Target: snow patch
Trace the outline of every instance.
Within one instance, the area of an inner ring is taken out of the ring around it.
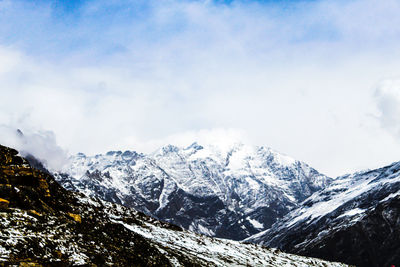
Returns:
[[[258,221],[254,219],[252,219],[249,217],[246,218],[255,228],[260,229],[264,229],[264,225]]]
[[[353,216],[355,215],[364,213],[366,210],[364,209],[357,208],[347,211],[343,214],[338,217],[339,218],[347,216]]]

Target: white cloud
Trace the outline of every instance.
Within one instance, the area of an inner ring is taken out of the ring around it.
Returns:
[[[20,152],[22,156],[32,155],[43,162],[48,169],[55,170],[59,170],[66,163],[68,159],[67,153],[57,145],[55,136],[53,132],[47,131],[25,132],[21,134],[17,132],[18,129],[3,125],[0,125],[0,144],[11,147],[16,149]]]
[[[235,144],[239,143],[252,144],[252,141],[248,138],[243,130],[239,129],[232,129],[217,128],[213,129],[203,129],[195,131],[195,130],[181,132],[158,139],[146,140],[139,140],[133,136],[124,139],[119,143],[114,146],[123,150],[128,148],[147,153],[151,153],[164,146],[171,144],[180,147],[186,147],[195,142],[201,145],[217,145],[222,151],[228,150]]]
[[[386,129],[397,137],[400,137],[400,80],[396,79],[396,80],[391,79],[381,82],[376,91],[375,95],[378,108],[380,112],[378,119],[379,118],[382,127]]]
[[[109,150],[135,149],[148,152],[168,142],[184,146],[196,141],[217,142],[227,136],[246,137],[246,142],[268,146],[301,160],[332,176],[367,167],[375,167],[400,159],[400,143],[387,135],[369,114],[376,114],[374,83],[387,77],[398,76],[400,68],[400,24],[399,19],[400,7],[398,1],[318,1],[275,4],[237,1],[230,5],[216,4],[211,1],[105,1],[87,2],[72,14],[60,14],[51,5],[9,1],[0,6],[3,14],[0,18],[0,123],[27,131],[34,129],[54,131],[60,146],[72,152],[99,153]],[[396,111],[385,110],[387,103],[381,107],[383,126],[395,117]],[[390,98],[378,95],[379,103],[388,102]]]

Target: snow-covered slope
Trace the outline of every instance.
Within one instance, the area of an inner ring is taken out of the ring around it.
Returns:
[[[347,265],[283,253],[275,249],[270,249],[252,244],[245,244],[235,241],[216,239],[188,232],[168,223],[158,221],[133,209],[94,198],[89,198],[79,193],[73,193],[62,188],[49,173],[36,170],[24,159],[18,156],[18,152],[0,145],[0,217],[0,266],[7,266],[272,266],[303,266],[345,266]]]
[[[246,241],[263,244],[274,247],[278,247],[284,250],[305,255],[311,255],[332,260],[339,260],[359,266],[389,266],[400,261],[400,161],[380,169],[364,171],[336,178],[327,188],[315,193],[304,201],[298,208],[290,212],[281,220],[273,225],[272,228],[246,239]]]
[[[306,164],[267,148],[236,144],[227,148],[214,145],[202,146],[196,143],[184,148],[168,145],[151,154],[146,155],[132,151],[112,151],[103,155],[89,156],[80,153],[71,159],[71,163],[56,175],[56,179],[66,188],[82,192],[90,196],[97,196],[106,200],[132,207],[162,220],[170,222],[196,232],[213,236],[239,240],[268,228],[279,218],[295,207],[302,201],[316,191],[325,188],[331,180]]]
[[[251,244],[246,244],[230,240],[212,238],[185,231],[175,231],[157,226],[149,222],[139,225],[125,223],[120,217],[111,221],[122,224],[127,229],[142,236],[151,241],[158,246],[160,250],[165,252],[172,265],[179,266],[183,265],[178,258],[173,256],[174,253],[191,258],[195,258],[201,266],[292,266],[302,266],[306,267],[315,266],[347,266],[340,263],[327,262],[314,258],[310,258],[284,253],[275,249],[271,249],[257,245]]]

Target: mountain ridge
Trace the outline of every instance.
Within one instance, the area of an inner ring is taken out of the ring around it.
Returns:
[[[220,147],[213,145],[202,145],[195,143],[187,147],[165,146],[148,155],[132,151],[113,151],[93,156],[87,156],[81,153],[72,158],[72,162],[62,171],[55,174],[56,178],[64,187],[121,204],[133,207],[159,219],[176,224],[186,229],[213,236],[237,240],[243,239],[268,227],[307,197],[330,183],[332,179],[321,174],[306,164],[279,153],[269,148],[252,146],[236,143],[231,146]]]
[[[400,162],[395,162],[379,169],[362,171],[336,178],[327,188],[315,193],[304,201],[301,205],[284,216],[281,221],[277,222],[269,229],[245,239],[245,241],[257,243],[279,248],[287,252],[298,253],[302,255],[311,255],[330,260],[340,259],[341,261],[360,266],[388,266],[400,263],[400,246],[396,245],[400,243],[399,237],[400,217]]]
[[[235,241],[216,239],[191,233],[171,224],[158,221],[132,209],[95,198],[89,198],[82,194],[68,191],[60,186],[50,174],[32,167],[33,166],[44,167],[31,156],[30,160],[33,164],[19,156],[17,151],[0,145],[0,238],[0,265],[39,266],[85,266],[89,265],[104,266],[256,266],[282,266],[286,265],[303,267],[310,266],[346,266],[345,264],[335,263],[283,253],[275,249],[270,249],[252,244],[245,244]]]

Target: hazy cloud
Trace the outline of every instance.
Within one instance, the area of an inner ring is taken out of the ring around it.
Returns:
[[[369,114],[377,114],[374,84],[379,80],[400,75],[400,3],[394,0],[312,1],[231,1],[227,4],[220,1],[83,1],[80,5],[64,7],[49,1],[2,1],[0,3],[0,89],[1,95],[0,124],[36,133],[51,130],[56,135],[59,146],[72,152],[99,153],[109,150],[135,149],[146,153],[167,142],[190,145],[196,139],[213,140],[217,136],[246,136],[246,142],[268,146],[304,161],[332,176],[362,168],[379,166],[400,159],[400,143],[389,137]]]
[[[68,158],[67,152],[57,145],[56,140],[54,133],[49,131],[27,132],[18,132],[19,129],[17,129],[4,125],[0,125],[0,144],[8,146],[14,148],[18,150],[23,157],[30,154],[34,156],[42,162],[48,168],[52,170],[59,170],[67,162]]]
[[[392,79],[383,81],[378,87],[375,94],[378,109],[380,110],[379,119],[382,127],[386,129],[397,137],[400,137],[400,80],[397,79],[395,80]]]
[[[214,128],[216,129],[207,129],[186,131],[174,134],[157,139],[145,140],[139,140],[132,136],[129,137],[116,144],[116,147],[129,147],[134,148],[139,151],[153,152],[166,145],[167,144],[172,144],[179,147],[186,147],[195,142],[201,145],[213,145],[217,144],[223,150],[229,150],[234,145],[238,143],[243,143],[251,145],[252,141],[248,137],[245,131],[237,129]]]

